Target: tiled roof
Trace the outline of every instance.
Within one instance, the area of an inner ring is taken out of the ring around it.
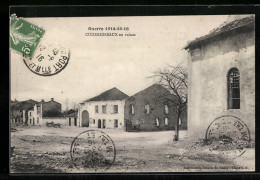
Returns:
[[[255,22],[255,16],[253,15],[241,15],[239,16],[235,15],[233,16],[229,16],[229,18],[223,24],[209,32],[209,34],[199,37],[192,41],[187,43],[187,45],[183,48],[186,49],[187,49],[192,46],[198,43],[208,39],[210,38],[221,34],[238,28],[251,24]]]
[[[127,95],[118,89],[114,87],[114,88],[108,90],[104,92],[99,95],[89,99],[84,102],[95,101],[103,101],[118,100],[122,100],[127,98],[129,96]]]
[[[73,112],[75,113],[67,114],[66,117],[77,117],[77,112]]]
[[[131,99],[136,97],[137,95],[148,92],[149,91],[153,93],[155,94],[153,95],[158,95],[158,91],[156,94],[156,90],[160,89],[161,90],[160,93],[161,93],[160,95],[164,94],[165,99],[167,97],[172,98],[175,96],[169,92],[166,88],[159,84],[156,83],[140,91],[133,95],[128,98],[128,99],[132,98]]]

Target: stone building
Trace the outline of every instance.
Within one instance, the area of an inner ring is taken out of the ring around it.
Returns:
[[[66,120],[64,116],[63,118],[61,115],[61,104],[55,101],[54,102],[54,98],[51,98],[51,101],[46,102],[43,100],[40,102],[35,103],[33,107],[32,108],[28,110],[28,120],[27,124],[30,125],[45,125],[46,122],[51,122],[63,124],[66,124]]]
[[[255,121],[255,19],[254,15],[241,15],[239,16],[229,16],[226,22],[213,30],[208,34],[198,38],[188,43],[184,48],[184,49],[188,50],[190,57],[188,61],[189,75],[188,98],[188,118],[190,134],[196,133],[198,137],[205,137],[205,134],[208,127],[216,118],[225,115],[231,115],[237,117],[243,121],[249,129],[251,133],[251,137],[254,137]]]
[[[176,99],[174,95],[170,94],[170,92],[162,86],[158,84],[153,84],[153,85],[139,92],[134,95],[127,98],[125,102],[125,108],[124,115],[126,127],[125,131],[131,131],[135,130],[142,131],[167,130],[171,130],[175,129],[177,117],[177,109],[169,99],[173,100]],[[187,129],[187,122],[186,113],[183,113],[179,121],[180,129]]]
[[[78,112],[76,110],[72,110],[72,109],[68,111],[65,116],[66,116],[66,125],[68,126],[72,126],[70,127],[76,126],[77,128],[78,124]]]
[[[11,99],[10,106],[10,115],[11,123],[20,124],[27,124],[28,122],[28,110],[33,108],[34,104],[38,102],[31,99],[28,100],[24,101],[16,101],[18,100],[12,101]]]
[[[124,109],[125,99],[129,96],[127,95],[116,88],[112,88],[112,89],[106,91],[95,97],[89,99],[80,104],[81,105],[79,109],[78,116],[79,122],[78,126],[81,127],[86,127],[107,128],[123,128],[124,126]]]

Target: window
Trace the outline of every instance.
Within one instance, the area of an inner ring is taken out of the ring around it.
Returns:
[[[114,113],[117,114],[118,114],[118,105],[114,105]]]
[[[69,118],[69,126],[71,126],[71,118]]]
[[[181,126],[182,122],[180,117],[179,120],[179,126]]]
[[[239,72],[237,68],[233,68],[229,70],[228,77],[228,109],[240,109],[240,89],[239,85],[240,81],[240,77]]]
[[[135,112],[134,105],[131,104],[130,107],[130,114],[134,114]]]
[[[118,128],[118,120],[116,118],[114,121],[114,128]]]
[[[95,119],[93,119],[93,124],[95,124]]]
[[[146,106],[145,104],[145,114],[149,114],[150,112],[150,107],[148,103]]]
[[[164,110],[165,114],[169,114],[169,109],[168,105],[164,105]]]
[[[165,118],[165,125],[168,125],[168,118]]]
[[[37,117],[37,124],[39,124],[39,117]]]
[[[102,113],[105,114],[106,114],[106,105],[102,105]]]
[[[95,105],[95,113],[98,113],[99,112],[98,105]]]
[[[159,118],[156,118],[156,126],[159,126]]]

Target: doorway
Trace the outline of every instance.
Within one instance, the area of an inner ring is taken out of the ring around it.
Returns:
[[[89,127],[89,114],[87,110],[84,110],[82,113],[82,127]]]
[[[101,128],[101,120],[99,118],[98,123],[98,128]]]
[[[114,121],[114,128],[118,128],[118,120],[116,118]]]
[[[77,118],[74,118],[74,126],[77,126]]]
[[[103,119],[103,123],[102,126],[103,124],[102,128],[106,128],[106,121],[107,120]]]

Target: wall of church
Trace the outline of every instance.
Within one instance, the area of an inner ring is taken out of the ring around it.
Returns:
[[[206,131],[211,122],[218,117],[222,115],[234,115],[240,118],[248,127],[251,134],[251,138],[254,138],[255,126],[255,44],[255,31],[233,31],[216,39],[207,42],[197,47],[197,53],[192,53],[195,51],[191,51],[191,56],[189,60],[189,85],[188,124],[191,136],[196,137],[205,138]],[[232,110],[228,110],[227,97],[228,99],[227,72],[235,66],[240,72],[240,109]],[[195,132],[197,136],[193,136]]]

